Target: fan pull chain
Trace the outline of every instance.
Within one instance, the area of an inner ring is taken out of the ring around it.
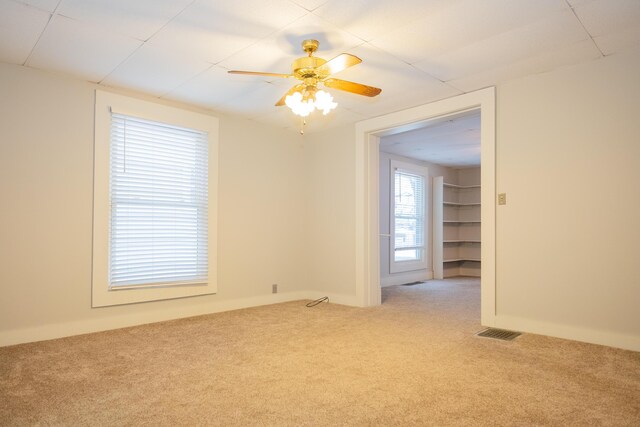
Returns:
[[[307,118],[303,117],[301,119],[301,125],[300,134],[303,135],[304,135],[304,127],[306,124],[306,119]]]

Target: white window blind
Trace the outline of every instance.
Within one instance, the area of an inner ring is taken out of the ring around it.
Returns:
[[[120,114],[112,112],[110,148],[110,217],[109,284],[110,288],[150,285],[173,285],[203,283],[208,280],[208,136],[206,132],[179,127]]]
[[[425,206],[425,190],[424,177],[398,169],[395,172],[395,185],[394,224],[395,228],[394,251],[395,261],[411,261],[420,260],[425,246],[424,238]]]

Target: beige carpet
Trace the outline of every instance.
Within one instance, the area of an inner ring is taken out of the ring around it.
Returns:
[[[268,426],[523,425],[584,426],[589,425],[640,426],[640,353],[526,334],[509,343],[475,336],[479,326],[479,283],[472,279],[454,279],[383,289],[384,305],[366,310],[328,303],[306,309],[304,302],[292,302],[25,345],[0,348],[0,425],[175,425]]]

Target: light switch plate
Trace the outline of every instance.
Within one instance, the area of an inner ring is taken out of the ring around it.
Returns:
[[[498,204],[501,205],[506,205],[506,193],[499,193],[498,196]]]

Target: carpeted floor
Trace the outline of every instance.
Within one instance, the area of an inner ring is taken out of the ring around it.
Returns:
[[[472,279],[453,279],[383,289],[384,305],[367,310],[328,303],[306,309],[304,301],[292,302],[37,343],[0,348],[0,425],[112,425],[335,426],[469,425],[640,426],[640,353],[527,334],[510,343],[473,336],[479,329],[479,281]]]

